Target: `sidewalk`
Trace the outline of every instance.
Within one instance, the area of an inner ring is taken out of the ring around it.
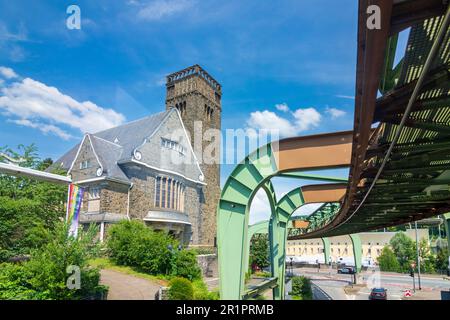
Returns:
[[[101,272],[101,284],[109,286],[109,290],[107,300],[154,300],[156,292],[159,290],[160,286],[159,284],[150,280],[139,278],[135,276],[107,269],[103,269]]]

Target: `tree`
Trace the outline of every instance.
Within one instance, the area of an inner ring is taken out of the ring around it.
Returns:
[[[292,297],[293,295],[294,300],[311,300],[312,298],[312,290],[311,283],[310,279],[303,276],[296,276],[292,278],[292,289],[290,293],[289,293]]]
[[[399,271],[400,267],[399,260],[398,262],[397,258],[392,250],[387,246],[385,246],[382,250],[381,255],[377,258],[380,268],[381,271],[388,271],[395,272]]]
[[[437,253],[435,261],[435,269],[442,272],[447,270],[448,268],[448,253],[446,248],[443,248],[439,247]]]
[[[421,239],[419,242],[419,252],[421,264],[421,272],[428,273],[434,273],[435,271],[436,257],[431,252],[430,246],[428,245],[428,241],[425,239]]]
[[[63,219],[65,214],[64,205],[67,195],[67,190],[66,186],[51,184],[30,179],[4,175],[0,175],[0,262],[8,260],[10,257],[21,254],[29,254],[31,250],[40,246],[47,241],[45,231],[54,229],[55,223]],[[10,158],[21,160],[20,165],[26,167],[41,170],[47,169],[52,162],[51,159],[40,160],[37,154],[37,148],[33,144],[29,146],[19,145],[16,151],[6,147],[0,148],[0,152],[7,154]],[[54,172],[63,174],[62,170]],[[5,158],[0,156],[0,162]]]
[[[259,268],[263,268],[269,266],[269,251],[268,238],[267,234],[257,234],[252,237],[250,248],[250,259],[251,265],[255,265],[259,267]]]
[[[398,232],[390,241],[390,245],[400,265],[399,272],[407,272],[410,268],[410,263],[415,261],[416,255],[415,245],[414,241],[407,236],[404,232]]]

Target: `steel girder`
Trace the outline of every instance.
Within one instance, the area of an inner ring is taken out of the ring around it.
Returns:
[[[343,132],[285,139],[270,143],[258,149],[246,157],[233,171],[223,187],[217,210],[217,226],[220,285],[221,299],[242,299],[245,289],[246,257],[248,253],[247,241],[248,237],[248,224],[250,205],[258,190],[273,177],[278,176],[286,172],[348,167],[351,159],[352,131]],[[275,225],[279,226],[283,224],[283,216],[277,217],[273,220]],[[273,239],[285,238],[285,235],[272,235]]]
[[[287,230],[293,228],[291,217],[294,212],[304,204],[302,192],[302,186],[293,190],[280,199],[276,205],[269,221],[262,221],[248,227],[248,233],[247,244],[248,252],[243,266],[249,267],[249,251],[251,239],[255,234],[269,233],[269,240],[271,267],[272,278],[277,279],[277,286],[273,288],[273,296],[276,300],[284,298],[285,261],[286,253],[285,244],[287,236]],[[266,191],[270,203],[275,203],[275,193]],[[266,183],[264,189],[273,190],[272,183]],[[321,177],[321,181],[329,179],[326,177]],[[329,178],[333,183],[337,178]],[[316,214],[317,210],[312,214]]]

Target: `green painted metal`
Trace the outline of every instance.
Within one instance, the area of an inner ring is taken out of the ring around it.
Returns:
[[[386,55],[381,77],[379,89],[381,93],[385,93],[392,89],[395,85],[400,75],[401,68],[403,64],[403,59],[394,67],[395,56],[398,40],[398,33],[389,38],[386,48]]]
[[[331,261],[331,255],[330,242],[329,238],[321,238],[323,244],[324,260],[325,264],[329,264]]]
[[[382,95],[377,97],[373,123],[378,122],[378,127],[365,155],[365,165],[358,178],[358,188],[352,195],[351,203],[345,203],[348,210],[340,210],[342,224],[327,227],[328,223],[315,232],[299,235],[298,238],[328,237],[355,233],[402,224],[444,213],[450,198],[450,192],[435,193],[436,190],[448,190],[450,173],[450,145],[448,137],[450,130],[450,111],[449,70],[450,56],[447,49],[450,42],[450,34],[448,30],[450,23],[450,10],[448,6],[445,15],[432,17],[415,22],[411,27],[404,55],[399,64],[394,67],[395,51],[397,36],[393,35],[388,41],[385,53],[385,62],[378,81]],[[432,64],[422,85],[415,90],[419,78],[422,74],[433,47],[438,48]],[[412,105],[412,110],[405,119],[405,126],[398,126],[406,108],[418,88],[419,94]],[[373,187],[372,183],[383,163],[387,163]],[[386,153],[395,140],[389,159],[385,159]],[[379,217],[386,211],[390,214]],[[418,194],[427,191],[426,195]],[[356,207],[360,208],[354,213]]]
[[[355,265],[355,269],[358,274],[361,270],[362,264],[361,265],[362,253],[362,246],[360,236],[357,234],[351,234],[348,236],[350,236],[352,243],[353,249],[353,253]]]
[[[268,289],[273,288],[277,286],[277,278],[269,278],[265,279],[260,283],[256,285],[251,286],[244,295],[243,298],[244,300],[252,298],[267,290]]]
[[[443,215],[444,219],[445,230],[446,232],[447,241],[448,245],[447,244],[448,254],[449,258],[450,256],[450,213],[447,213]],[[449,267],[450,269],[450,266]]]
[[[298,201],[296,197],[280,203],[280,208],[274,205],[276,201],[275,194],[272,186],[269,182],[271,178],[279,174],[270,144],[258,149],[246,157],[241,163],[237,165],[224,185],[218,207],[217,222],[220,286],[221,298],[226,299],[241,299],[245,293],[245,275],[248,265],[248,224],[250,205],[257,191],[261,188],[265,190],[271,204],[271,217],[272,224],[269,223],[269,236],[271,240],[272,260],[277,262],[273,264],[273,275],[278,279],[279,287],[277,296],[282,299],[284,291],[284,272],[285,244],[287,233],[287,225],[290,216],[295,210],[289,212],[283,211]],[[317,180],[327,180],[327,177],[310,176]],[[304,175],[301,179],[308,179]]]
[[[270,248],[271,272],[271,276],[278,279],[277,281],[278,285],[273,288],[273,296],[275,300],[279,300],[284,299],[285,285],[285,272],[286,244],[288,229],[293,227],[291,217],[294,212],[304,204],[303,197],[301,191],[301,186],[291,191],[281,198],[276,207],[276,213],[271,215],[271,218],[268,224]],[[265,228],[267,222],[261,222],[249,227],[249,235],[254,233],[252,232],[258,230],[262,233]],[[327,179],[326,177],[322,177],[322,179]]]
[[[249,155],[234,169],[224,186],[218,206],[217,227],[220,285],[220,294],[222,299],[240,300],[244,296],[245,290],[245,274],[247,270],[246,257],[248,254],[248,224],[250,205],[257,191],[263,185],[273,176],[277,173],[276,162],[272,153],[271,145],[268,144]]]
[[[281,198],[277,205],[276,214],[271,216],[271,222],[270,226],[273,233],[274,242],[276,246],[272,248],[273,250],[271,263],[274,271],[278,278],[278,286],[273,289],[273,296],[275,300],[279,300],[284,299],[285,285],[285,273],[286,245],[288,225],[291,215],[300,207],[304,204],[304,202],[300,187],[291,191]]]
[[[340,203],[325,203],[317,209],[312,214],[308,216],[307,221],[310,222],[306,232],[310,232],[316,229],[321,227],[330,222],[335,215],[340,209]]]

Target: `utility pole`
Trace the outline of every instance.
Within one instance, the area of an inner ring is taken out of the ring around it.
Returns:
[[[417,221],[415,221],[415,228],[416,246],[417,263],[418,271],[418,282],[419,290],[421,290],[421,279],[420,275],[421,269],[419,251],[418,233],[417,226]]]
[[[415,275],[414,270],[416,266],[416,265],[414,262],[410,264],[410,275],[413,279],[413,290],[414,294],[416,292],[415,279]]]

